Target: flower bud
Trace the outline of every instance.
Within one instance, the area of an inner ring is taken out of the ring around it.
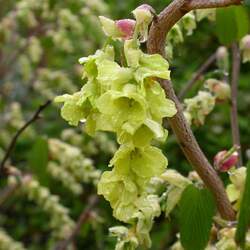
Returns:
[[[106,35],[111,37],[114,39],[122,38],[123,40],[131,39],[133,35],[135,27],[135,21],[131,19],[123,19],[115,21],[112,20],[108,18],[101,16],[99,18],[103,28],[104,32]]]
[[[217,49],[216,54],[217,64],[219,68],[225,71],[228,71],[229,65],[229,56],[227,48],[225,46],[221,46]]]
[[[144,22],[151,22],[153,18],[154,14],[155,16],[155,11],[150,5],[146,4],[142,4],[133,11],[132,12],[134,15],[138,24],[140,24]]]
[[[216,56],[217,60],[221,60],[228,56],[228,51],[226,47],[225,46],[221,46],[217,49],[216,54]]]
[[[238,152],[235,151],[230,154],[229,153],[228,151],[224,150],[217,153],[214,158],[214,164],[215,168],[221,172],[226,172],[236,165],[238,161]]]
[[[154,16],[156,15],[155,11],[150,5],[144,4],[142,5],[141,5],[134,10],[132,12],[136,20],[136,26],[140,36],[140,40],[141,42],[145,42],[147,40],[148,36],[148,28],[152,21]]]
[[[245,35],[247,36],[243,37],[240,43],[240,49],[242,50],[243,56],[243,63],[249,62],[250,60],[250,35]]]
[[[122,34],[122,38],[125,40],[131,39],[133,36],[134,31],[136,22],[134,20],[130,19],[121,19],[123,20],[119,20],[115,21],[115,23],[118,29],[121,33]]]
[[[214,93],[217,100],[222,101],[230,99],[231,94],[231,90],[230,86],[226,82],[220,81],[216,79],[210,79],[206,80],[206,85],[211,92]]]

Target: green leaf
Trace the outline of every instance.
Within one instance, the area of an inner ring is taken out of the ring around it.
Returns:
[[[29,167],[33,169],[31,170],[36,173],[36,177],[37,176],[40,183],[45,186],[48,186],[48,177],[47,173],[48,153],[48,144],[47,139],[46,139],[42,137],[38,137],[34,144],[32,149],[29,154],[28,159]]]
[[[239,41],[242,37],[248,33],[249,27],[249,20],[248,16],[247,11],[244,7],[240,6],[237,7],[233,6],[235,7],[219,8],[216,11],[216,32],[220,42],[223,44],[229,45],[233,42]]]
[[[248,227],[250,223],[250,163],[249,161],[247,168],[247,172],[243,196],[240,207],[239,217],[236,234],[235,237],[236,242],[244,249],[245,241],[246,237],[246,233],[248,229]]]
[[[193,185],[189,185],[185,190],[182,195],[180,203],[180,237],[182,246],[187,250],[204,250],[209,240],[210,232],[212,225],[212,218],[215,211],[215,207],[213,198],[210,192],[206,189],[198,189]]]
[[[239,40],[246,35],[249,31],[249,23],[250,23],[247,11],[247,9],[241,6],[237,7],[235,7],[235,20],[237,24],[237,29],[238,31],[237,36],[238,40]]]

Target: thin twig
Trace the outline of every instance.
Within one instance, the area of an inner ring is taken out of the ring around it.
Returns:
[[[17,184],[10,185],[4,188],[0,193],[0,207],[2,206],[9,197],[13,195],[19,186],[19,183],[15,183]]]
[[[40,117],[40,114],[49,104],[50,106],[51,100],[48,100],[45,104],[41,105],[34,114],[31,119],[26,122],[16,133],[12,139],[7,149],[3,159],[1,162],[0,167],[0,177],[3,172],[5,168],[5,164],[14,148],[16,144],[17,140],[21,134],[25,131],[28,126],[29,126],[34,122]]]
[[[213,53],[200,67],[193,75],[193,76],[183,88],[180,92],[178,96],[179,100],[182,100],[189,90],[193,89],[192,88],[195,84],[200,78],[208,69],[215,61],[216,59],[216,53]]]
[[[8,173],[9,175],[13,175],[17,177],[18,181],[16,183],[6,186],[0,193],[0,208],[6,201],[6,200],[10,198],[17,190],[23,183],[26,183],[30,181],[31,179],[31,175],[29,174],[23,174],[16,169],[18,171],[18,175],[12,173]]]
[[[241,60],[239,48],[236,42],[232,46],[232,58],[233,56],[232,65],[232,69],[231,90],[231,126],[233,142],[233,145],[237,145],[238,147],[239,160],[237,164],[238,167],[242,166],[242,156],[240,140],[239,126],[238,119],[237,103],[238,89],[239,76],[240,70],[240,66]]]
[[[80,216],[74,229],[69,237],[63,241],[59,242],[55,247],[54,250],[63,250],[67,249],[67,248],[79,233],[83,224],[88,220],[90,213],[93,208],[97,203],[98,201],[98,197],[96,196],[91,196],[89,199],[87,207],[84,209]]]
[[[181,105],[174,91],[171,81],[162,81],[161,79],[160,83],[165,92],[167,97],[174,101],[177,109],[177,114],[168,120],[176,136],[184,154],[192,166],[197,172],[205,184],[213,194],[217,205],[218,210],[223,218],[231,221],[235,219],[235,213],[225,191],[223,183],[199,146],[195,137],[183,114]],[[151,25],[147,46],[148,52],[152,54],[154,53],[158,53],[165,57],[165,49],[166,37],[171,28],[187,13],[193,9],[202,8],[207,8],[224,7],[230,5],[238,5],[242,2],[239,0],[206,0],[208,1],[200,0],[174,0],[161,12],[156,22]]]

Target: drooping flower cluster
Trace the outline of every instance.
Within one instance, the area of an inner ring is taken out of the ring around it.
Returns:
[[[195,125],[199,126],[204,124],[206,116],[212,111],[215,105],[215,98],[211,93],[204,91],[199,91],[197,96],[187,99],[184,100],[185,105],[185,109],[184,114],[186,118],[189,123],[190,124],[194,123]]]
[[[207,116],[211,113],[215,106],[216,102],[223,102],[228,101],[231,97],[231,89],[229,84],[223,81],[211,78],[206,80],[204,84],[205,90],[199,91],[197,95],[191,98],[188,98],[184,100],[184,114],[189,124],[195,124],[196,126],[200,126],[204,124],[206,117]]]
[[[103,155],[109,157],[109,156],[114,154],[117,149],[117,145],[115,141],[111,138],[110,138],[108,134],[104,133],[101,132],[96,134],[94,138],[90,137],[86,134],[82,135],[82,133],[78,133],[73,129],[69,128],[62,131],[61,136],[62,140],[70,144],[81,148],[84,155],[91,158],[96,156],[100,150],[103,152]]]
[[[72,1],[57,1],[45,0],[41,1],[27,0],[20,0],[7,5],[0,21],[0,44],[2,53],[1,57],[6,58],[11,69],[11,78],[6,70],[1,76],[3,82],[2,86],[6,95],[18,93],[23,95],[26,94],[27,86],[46,98],[52,99],[57,95],[66,92],[72,93],[76,91],[75,87],[76,77],[78,77],[76,67],[69,68],[68,65],[72,63],[70,56],[65,59],[65,53],[69,53],[72,55],[79,53],[91,51],[102,44],[104,37],[99,24],[98,13],[107,14],[109,7],[103,0],[94,0],[92,1],[80,0],[76,2]],[[16,86],[15,82],[17,78],[22,82]],[[13,88],[11,93],[8,89],[9,85]],[[80,43],[78,41],[84,37],[84,42]]]
[[[173,58],[174,50],[175,46],[179,44],[184,42],[184,39],[185,35],[188,36],[192,35],[197,26],[200,21],[206,18],[213,22],[216,18],[216,10],[214,9],[201,9],[203,10],[198,10],[192,11],[183,16],[179,22],[175,24],[172,28],[168,33],[166,46],[165,49],[166,55],[168,59],[172,59]]]
[[[56,179],[57,179],[63,183],[65,187],[69,188],[73,193],[78,194],[82,193],[83,189],[82,184],[86,183],[90,183],[97,184],[100,177],[100,171],[94,168],[92,160],[84,156],[79,148],[75,147],[57,139],[49,139],[49,146],[50,160],[48,166],[48,172]]]
[[[23,250],[27,249],[22,245],[24,244],[17,242],[8,235],[4,230],[0,228],[0,249],[5,250]]]
[[[224,101],[230,99],[231,95],[231,90],[230,85],[226,82],[211,78],[206,80],[205,85],[209,90],[212,94],[213,93],[217,101]]]
[[[146,187],[151,178],[162,174],[167,165],[167,160],[159,149],[150,145],[153,139],[165,139],[167,134],[162,125],[162,118],[173,116],[176,112],[175,105],[171,100],[167,99],[159,83],[155,81],[155,77],[169,79],[168,63],[159,54],[152,55],[144,54],[139,48],[136,40],[126,40],[124,44],[124,53],[126,60],[126,66],[120,66],[115,60],[114,48],[108,44],[103,50],[99,50],[93,55],[86,58],[81,58],[80,62],[84,68],[84,78],[87,78],[87,82],[80,91],[72,95],[65,95],[57,97],[55,101],[64,103],[61,111],[62,117],[72,125],[76,125],[80,122],[84,122],[86,132],[93,137],[97,131],[108,131],[116,133],[120,147],[110,162],[111,171],[104,172],[98,185],[98,193],[103,195],[110,202],[115,217],[121,221],[135,225],[135,234],[141,244],[150,246],[150,239],[148,234],[152,225],[153,218],[161,212],[155,195],[147,195]]]
[[[250,60],[250,35],[247,35],[243,37],[240,43],[240,47],[243,55],[243,63],[249,62]]]
[[[69,210],[65,207],[59,202],[59,197],[51,194],[48,188],[41,185],[36,179],[28,175],[21,179],[21,184],[19,190],[25,195],[27,195],[28,199],[34,202],[38,205],[41,210],[50,215],[50,227],[53,231],[53,237],[56,239],[63,239],[68,236],[69,236],[75,224],[73,220],[69,216]],[[17,179],[10,175],[9,180],[10,185],[17,185]]]
[[[12,102],[8,107],[6,106],[1,115],[0,120],[0,145],[4,148],[6,148],[8,144],[9,144],[14,132],[15,132],[19,129],[24,125],[25,121],[23,114],[23,111],[21,105],[17,102]],[[33,138],[35,134],[33,128],[28,126],[27,130],[24,131],[23,135],[22,135],[25,140]]]
[[[229,173],[229,177],[231,182],[227,187],[226,189],[230,202],[232,202],[234,204],[234,208],[237,212],[239,210],[240,206],[240,204],[244,190],[246,176],[246,172],[247,168],[245,167],[242,167],[234,169]]]

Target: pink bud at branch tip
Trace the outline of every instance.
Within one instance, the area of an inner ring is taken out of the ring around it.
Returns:
[[[136,22],[134,21],[136,20],[128,19],[123,19],[115,21],[116,25],[118,29],[121,33],[122,34],[122,38],[125,40],[131,39],[133,36],[134,31]]]
[[[224,150],[217,153],[214,158],[214,165],[217,170],[221,172],[226,172],[228,171],[237,164],[239,156],[238,157],[238,152],[235,151],[230,154],[228,154],[228,151]]]

